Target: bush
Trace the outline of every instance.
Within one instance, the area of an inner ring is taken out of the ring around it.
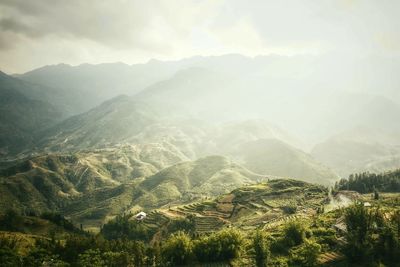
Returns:
[[[57,225],[64,228],[65,230],[72,231],[77,230],[73,224],[62,216],[62,215],[58,213],[46,212],[47,213],[43,213],[40,217],[47,220],[52,222]]]
[[[0,247],[0,260],[1,266],[8,267],[23,266],[21,257],[17,254],[15,250],[7,247]]]
[[[147,241],[151,238],[152,234],[144,224],[135,220],[131,221],[129,216],[124,215],[122,216],[117,216],[116,219],[109,222],[103,226],[101,230],[101,234],[107,239],[111,239],[126,238],[133,240],[142,240]]]
[[[172,266],[183,265],[189,263],[192,258],[192,251],[193,247],[192,242],[190,238],[186,233],[182,232],[178,232],[172,235],[162,246],[162,255],[167,265]]]
[[[0,230],[11,231],[22,231],[23,222],[23,218],[17,212],[13,210],[7,210],[4,215],[3,214],[0,218]]]
[[[50,251],[40,247],[35,247],[24,259],[24,266],[51,266],[64,267],[69,266],[69,264],[59,259],[59,255],[55,255]]]
[[[238,230],[234,229],[225,229],[218,232],[214,233],[207,237],[203,237],[198,240],[194,242],[194,252],[197,258],[201,262],[208,262],[229,261],[237,258],[240,254],[243,243],[243,239],[242,235]]]
[[[306,233],[306,229],[301,223],[297,222],[290,222],[285,226],[284,231],[284,238],[288,247],[292,247],[295,246],[302,244],[305,238]]]
[[[90,249],[79,255],[78,260],[78,266],[85,267],[94,267],[92,266],[101,267],[105,267],[107,266],[105,262],[102,258],[99,250],[98,249],[94,250],[92,249]]]
[[[345,220],[347,231],[346,235],[347,243],[344,252],[349,259],[354,262],[365,262],[372,261],[373,254],[372,251],[373,249],[371,237],[372,215],[363,205],[362,203],[358,203],[348,208],[345,213]]]
[[[296,213],[297,209],[296,205],[286,205],[288,206],[283,206],[282,209],[284,212],[284,213],[288,214],[292,214]]]
[[[254,250],[255,262],[257,267],[263,267],[267,266],[269,257],[269,250],[267,242],[267,238],[265,233],[260,231],[257,231],[253,239],[253,246]]]
[[[318,257],[321,252],[321,246],[317,243],[315,241],[309,240],[305,240],[303,244],[302,245],[291,250],[291,262],[296,266],[301,266],[310,267],[317,266],[318,264]]]
[[[344,253],[347,257],[349,262],[353,262],[366,264],[377,263],[383,263],[389,266],[396,266],[400,252],[400,244],[399,240],[400,226],[400,214],[398,211],[391,215],[391,219],[384,218],[389,214],[385,214],[378,209],[366,209],[362,203],[358,203],[346,209],[345,217],[345,221],[347,228],[346,238],[347,240],[347,245],[345,246]]]
[[[194,232],[195,228],[194,218],[191,216],[186,217],[188,218],[179,219],[171,221],[169,225],[168,226],[168,231],[169,233],[173,233],[179,231],[184,231],[188,233],[190,233]]]

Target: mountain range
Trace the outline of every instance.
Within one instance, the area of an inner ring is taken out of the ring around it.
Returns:
[[[292,178],[314,183],[329,185],[353,172],[368,171],[383,171],[400,167],[400,108],[394,92],[388,89],[381,94],[376,90],[345,90],[345,81],[337,81],[331,77],[325,81],[320,77],[312,78],[320,72],[317,67],[327,60],[310,57],[284,57],[274,56],[250,58],[237,55],[227,55],[219,57],[197,57],[171,62],[151,61],[145,64],[129,65],[118,63],[73,66],[63,65],[48,66],[25,73],[11,76],[0,72],[0,190],[3,197],[0,209],[5,210],[13,203],[13,208],[21,211],[38,212],[57,210],[79,222],[97,227],[113,216],[128,210],[151,209],[174,203],[186,203],[203,197],[214,197],[244,185],[259,182],[273,177]]]

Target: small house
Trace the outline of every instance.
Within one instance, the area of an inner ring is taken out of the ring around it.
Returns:
[[[364,207],[371,207],[372,206],[371,203],[367,202],[364,202]]]
[[[136,220],[139,220],[140,221],[145,219],[147,215],[145,212],[142,211],[140,212],[139,213],[135,215]]]

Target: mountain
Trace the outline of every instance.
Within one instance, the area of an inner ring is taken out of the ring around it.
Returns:
[[[209,156],[195,161],[179,163],[163,170],[154,175],[147,178],[139,186],[142,191],[137,201],[142,206],[150,206],[155,207],[171,203],[177,200],[190,200],[198,198],[203,198],[207,196],[214,196],[228,192],[233,189],[244,184],[252,183],[262,180],[265,176],[258,175],[246,169],[222,156]]]
[[[312,151],[312,155],[317,159],[329,166],[341,175],[345,177],[352,173],[368,171],[375,172],[383,172],[389,170],[395,169],[400,167],[400,132],[387,130],[380,128],[358,127],[334,136],[321,143],[316,145]]]
[[[164,142],[169,144],[177,151],[186,157],[195,160],[200,157],[212,155],[222,155],[230,157],[241,162],[252,171],[264,175],[272,175],[296,178],[326,184],[332,183],[336,177],[331,171],[317,162],[310,156],[285,142],[296,144],[301,143],[279,128],[261,120],[251,120],[218,124],[212,124],[196,120],[180,120],[169,114],[165,116],[160,106],[143,104],[143,100],[137,101],[135,97],[121,96],[105,102],[101,105],[85,113],[73,117],[49,129],[39,144],[48,151],[74,151],[105,147],[123,143],[131,144],[138,143],[143,144],[159,142]]]
[[[126,96],[119,96],[107,101],[85,113],[73,116],[48,129],[44,134],[44,137],[39,144],[48,147],[52,150],[63,150],[74,149],[76,150],[101,146],[105,146],[110,143],[118,143],[134,137],[142,132],[148,126],[157,122],[157,114],[153,109],[149,108],[146,104],[134,101],[133,99]]]
[[[111,98],[124,94],[133,95],[148,86],[154,83],[168,78],[175,73],[176,68],[168,64],[163,64],[157,61],[151,61],[146,64],[129,65],[121,63],[110,63],[94,65],[88,64],[84,64],[77,66],[73,66],[62,64],[47,66],[22,74],[15,76],[21,79],[33,83],[44,85],[53,89],[61,94],[68,96],[65,100],[64,104],[68,106],[74,116],[75,115],[84,112]]]
[[[141,209],[156,208],[173,201],[183,203],[208,196],[215,196],[247,183],[253,183],[265,177],[257,175],[223,157],[217,156],[212,156],[193,161],[189,161],[180,154],[176,154],[160,144],[151,145],[135,145],[69,154],[50,154],[15,162],[14,166],[0,171],[0,190],[2,197],[0,201],[0,210],[4,211],[11,208],[17,211],[27,213],[33,212],[37,214],[48,211],[57,211],[77,222],[97,227],[109,217],[119,214],[124,211]]]
[[[336,174],[327,167],[321,164],[310,155],[283,142],[277,139],[258,139],[258,140],[247,142],[239,146],[233,154],[235,159],[249,169],[257,173],[274,175],[276,176],[294,178],[314,183],[323,184],[333,184],[338,178]]]
[[[308,149],[332,135],[356,126],[392,127],[398,119],[398,95],[393,87],[397,78],[387,76],[392,70],[383,71],[377,66],[372,66],[360,58],[346,64],[338,61],[336,55],[316,56],[298,56],[288,57],[272,55],[251,58],[238,55],[225,55],[212,57],[195,57],[174,61],[159,61],[153,60],[143,64],[128,65],[120,63],[111,63],[94,65],[86,64],[71,66],[63,64],[45,67],[16,76],[20,79],[54,89],[49,91],[58,93],[63,97],[50,102],[67,108],[74,115],[85,112],[105,101],[122,94],[131,96],[151,106],[155,106],[175,117],[205,120],[209,122],[218,123],[234,120],[263,119],[277,125],[302,139]],[[355,77],[364,77],[363,72],[371,76],[368,85],[357,83]],[[399,62],[395,61],[390,65],[397,66]],[[385,89],[376,86],[385,84]],[[383,120],[381,114],[387,114]]]
[[[19,80],[0,72],[0,156],[6,156],[17,153],[32,146],[37,135],[40,131],[54,124],[62,119],[62,114],[60,110],[47,102],[29,97],[36,87],[28,83]]]

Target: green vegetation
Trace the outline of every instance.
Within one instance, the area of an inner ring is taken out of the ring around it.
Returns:
[[[364,173],[354,174],[350,175],[348,179],[342,179],[336,183],[335,188],[338,190],[352,190],[356,191],[360,193],[377,193],[377,191],[384,192],[400,192],[400,170],[396,170],[392,171],[379,174],[371,173]]]
[[[16,161],[9,167],[0,171],[0,191],[2,195],[0,199],[0,211],[9,209],[12,202],[12,209],[25,214],[55,211],[64,215],[87,228],[98,228],[110,217],[115,216],[131,209],[136,210],[161,207],[172,202],[181,203],[187,203],[206,197],[214,197],[222,193],[226,193],[246,183],[253,183],[264,178],[220,156],[211,156],[192,161],[174,164],[186,158],[169,150],[167,146],[154,144],[150,145],[125,146],[116,148],[93,151],[82,151],[77,153],[63,154],[53,154],[35,157],[28,160]]]
[[[382,171],[400,167],[399,117],[400,107],[395,101],[373,94],[344,93],[320,94],[313,87],[321,82],[301,84],[317,61],[301,57],[256,57],[252,59],[236,55],[202,57],[165,63],[155,61],[131,66],[119,64],[83,65],[74,67],[62,65],[44,67],[22,75],[10,76],[0,72],[0,266],[11,266],[251,266],[381,266],[398,266],[400,251],[400,170],[376,174],[362,171]],[[248,120],[248,116],[264,118],[289,128],[308,140],[306,144],[265,120]],[[317,140],[327,140],[313,148],[311,154],[301,151]],[[361,171],[337,182],[333,190],[327,189],[342,175]],[[353,129],[354,122],[365,124],[370,128]],[[301,63],[294,68],[287,67],[299,59]],[[147,214],[142,218],[134,218],[139,211]],[[287,80],[282,70],[293,73]],[[329,133],[344,132],[329,139]],[[292,112],[306,107],[311,107],[304,112]],[[298,88],[294,96],[291,88]],[[307,69],[307,73],[297,71]]]
[[[400,254],[400,210],[392,212],[378,208],[370,209],[366,208],[360,203],[348,208],[345,213],[345,221],[347,228],[346,238],[347,242],[343,250],[350,262],[369,265],[382,263],[389,266],[398,264],[398,258]]]
[[[14,156],[26,149],[32,149],[42,130],[51,126],[63,119],[62,113],[59,108],[42,99],[41,97],[37,98],[31,95],[35,93],[36,89],[42,90],[47,88],[25,82],[7,75],[0,71],[0,158]],[[50,90],[48,94],[52,94]]]
[[[2,230],[23,232],[22,233],[8,232],[0,236],[0,261],[8,266],[36,266],[40,263],[47,262],[57,266],[184,266],[215,264],[237,266],[343,266],[350,264],[356,266],[396,266],[400,249],[399,238],[400,226],[399,200],[398,195],[381,193],[378,200],[368,198],[373,207],[366,207],[361,203],[357,203],[347,208],[334,210],[327,213],[318,213],[309,208],[310,216],[297,217],[300,211],[296,211],[294,217],[281,211],[282,221],[262,222],[255,228],[248,228],[245,218],[253,212],[239,212],[236,217],[221,219],[230,222],[221,227],[211,228],[207,231],[198,231],[197,224],[202,212],[215,219],[223,214],[215,210],[219,203],[229,201],[242,206],[247,202],[255,210],[265,211],[265,207],[257,204],[257,199],[269,196],[298,195],[301,191],[311,200],[326,197],[325,189],[303,182],[292,180],[272,180],[267,183],[248,186],[237,189],[230,194],[220,196],[216,201],[200,202],[175,213],[174,208],[150,212],[145,220],[139,221],[129,214],[118,216],[106,223],[98,234],[90,234],[76,229],[70,230],[71,223],[58,214],[44,214],[36,218],[47,222],[59,231],[55,234],[48,226],[46,232],[30,225],[30,230],[24,221],[30,218],[14,212],[9,212],[3,216]],[[29,235],[32,233],[42,233],[39,235]],[[18,229],[11,227],[20,225]]]
[[[254,254],[255,262],[256,267],[264,267],[268,266],[268,262],[270,255],[270,253],[267,241],[267,237],[265,233],[258,230],[258,232],[257,230],[253,239]]]
[[[162,249],[162,254],[167,266],[176,266],[185,265],[192,261],[193,261],[193,244],[191,239],[186,233],[182,232],[177,232],[179,233],[174,234],[163,244]]]
[[[124,215],[121,216],[117,216],[116,219],[112,220],[104,225],[101,229],[100,233],[107,239],[120,239],[127,238],[133,240],[144,240],[148,241],[154,233],[147,227],[141,222],[136,220],[130,216]]]

